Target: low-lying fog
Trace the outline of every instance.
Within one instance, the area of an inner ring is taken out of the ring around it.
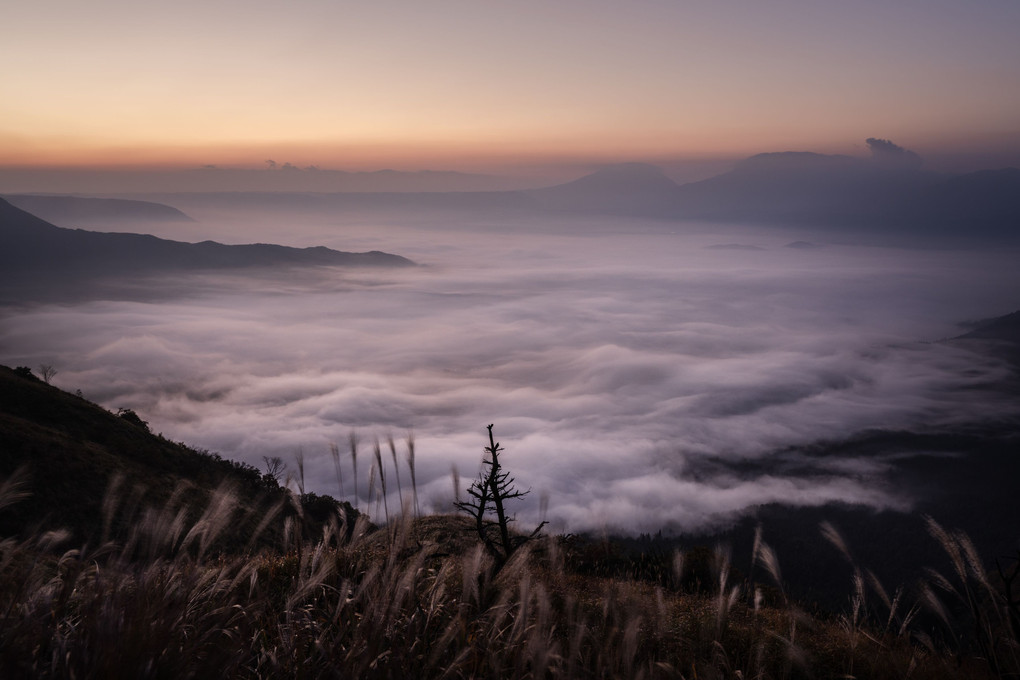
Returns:
[[[307,489],[340,496],[328,445],[335,441],[342,452],[347,498],[352,490],[347,435],[358,434],[361,507],[366,509],[373,440],[382,439],[391,512],[399,505],[386,436],[397,438],[402,485],[408,487],[404,439],[413,430],[422,507],[447,511],[453,496],[452,467],[464,488],[478,471],[487,424],[494,423],[506,463],[521,487],[534,489],[518,512],[523,524],[537,521],[544,498],[555,530],[693,528],[724,520],[751,505],[775,501],[812,505],[839,500],[884,507],[909,507],[882,459],[805,459],[798,473],[748,471],[741,461],[763,462],[780,449],[847,437],[872,428],[932,429],[1002,415],[1011,405],[981,391],[981,386],[1008,373],[1006,365],[961,348],[932,342],[964,332],[956,323],[1014,311],[1020,280],[1015,253],[892,248],[835,244],[825,237],[737,227],[645,223],[627,218],[574,218],[545,222],[514,217],[452,224],[450,216],[314,217],[299,213],[229,212],[175,202],[199,222],[162,226],[153,234],[183,240],[260,241],[398,253],[424,265],[414,270],[325,270],[246,276],[205,276],[152,282],[152,301],[98,301],[20,309],[0,326],[5,364],[56,367],[55,384],[111,408],[132,408],[167,437],[263,467],[263,456],[280,456],[296,471],[295,454],[303,454]]]

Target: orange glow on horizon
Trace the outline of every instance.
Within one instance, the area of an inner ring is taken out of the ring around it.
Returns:
[[[387,168],[411,170],[511,168],[517,166],[607,163],[636,161],[655,162],[681,158],[700,159],[737,159],[763,152],[785,150],[807,150],[825,153],[854,153],[854,147],[863,144],[863,136],[834,143],[820,138],[799,140],[792,135],[753,139],[754,135],[722,134],[710,137],[703,135],[695,140],[674,141],[666,134],[650,138],[590,139],[551,136],[547,138],[464,141],[454,140],[424,142],[346,143],[331,140],[318,143],[303,141],[256,141],[213,145],[158,143],[130,145],[102,145],[79,140],[60,140],[47,143],[9,142],[0,147],[0,167],[46,168],[135,169],[161,170],[195,168],[210,165],[241,168],[261,168],[271,159],[280,165],[288,162],[299,168],[314,166],[325,169],[372,170]]]
[[[855,137],[838,141],[797,139],[791,135],[752,142],[730,134],[725,140],[702,138],[695,144],[674,144],[645,141],[609,143],[606,139],[586,143],[582,140],[534,140],[527,142],[491,144],[472,144],[461,141],[422,143],[362,144],[287,142],[210,145],[154,144],[130,146],[76,144],[70,140],[40,144],[7,141],[0,150],[0,168],[49,169],[138,170],[151,171],[193,169],[209,165],[227,168],[265,168],[269,159],[281,166],[287,162],[297,167],[355,171],[371,171],[383,169],[415,170],[510,171],[524,167],[586,165],[634,161],[666,163],[683,159],[714,160],[739,160],[758,153],[781,151],[805,151],[865,155],[865,136],[886,136],[924,156],[926,152],[945,153],[1020,152],[1020,136],[1007,132],[989,132],[967,138],[905,140],[903,136],[885,135],[880,132],[862,132]]]

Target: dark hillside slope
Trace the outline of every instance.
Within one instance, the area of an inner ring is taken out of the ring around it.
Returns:
[[[13,370],[0,365],[0,479],[8,479],[20,468],[28,472],[27,497],[0,513],[0,536],[9,536],[38,529],[68,528],[77,541],[97,540],[103,530],[103,499],[113,478],[122,477],[116,497],[123,511],[117,514],[122,526],[132,521],[131,506],[163,507],[179,487],[186,489],[179,498],[197,510],[206,505],[213,491],[227,484],[232,489],[239,506],[248,512],[238,517],[237,531],[225,541],[224,548],[245,548],[261,515],[275,503],[288,503],[289,493],[251,466],[222,459],[215,454],[203,453],[151,433],[143,421],[131,412],[118,416],[83,398],[46,384],[24,369]],[[331,498],[308,495],[303,501],[320,522],[325,518],[321,510],[332,503]]]

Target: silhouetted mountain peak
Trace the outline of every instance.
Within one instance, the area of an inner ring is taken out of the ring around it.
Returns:
[[[608,166],[566,184],[527,192],[543,207],[561,210],[587,210],[611,213],[646,214],[668,214],[675,208],[678,186],[657,166],[641,163],[622,163]]]
[[[830,169],[841,169],[855,166],[859,161],[853,157],[842,155],[830,155],[811,152],[785,151],[783,152],[770,152],[757,154],[742,161],[735,166],[732,173],[741,173],[771,171],[811,170]]]
[[[730,174],[779,173],[849,173],[855,175],[870,175],[892,173],[911,175],[918,171],[922,162],[920,157],[915,153],[884,139],[868,138],[866,142],[871,153],[869,159],[844,155],[797,151],[770,152],[754,155],[737,164]]]
[[[869,137],[870,158],[802,152],[763,153],[748,158],[727,173],[679,187],[680,206],[674,215],[686,218],[823,226],[876,235],[880,238],[907,242],[919,236],[949,241],[985,238],[1018,238],[1016,227],[1020,218],[1020,169],[985,171],[957,177],[947,177],[920,169],[921,158],[888,140]]]
[[[634,162],[617,164],[607,166],[560,187],[567,187],[572,186],[596,189],[604,189],[618,192],[627,191],[672,191],[679,187],[659,167],[654,165]]]

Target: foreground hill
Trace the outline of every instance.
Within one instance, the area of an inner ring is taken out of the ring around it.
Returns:
[[[844,583],[849,594],[840,613],[818,617],[788,597],[784,577],[769,546],[755,543],[753,571],[736,571],[724,550],[703,549],[668,555],[657,571],[639,557],[622,570],[610,544],[555,536],[520,551],[500,570],[470,537],[473,523],[465,517],[436,516],[398,522],[386,530],[324,535],[295,512],[266,517],[267,533],[284,539],[254,556],[250,550],[255,521],[220,504],[224,498],[245,507],[262,486],[271,497],[274,485],[258,473],[151,435],[136,414],[115,415],[33,378],[27,370],[0,369],[0,670],[4,678],[120,677],[325,678],[664,678],[974,678],[1015,677],[1017,634],[1009,628],[1009,594],[975,561],[959,561],[961,573],[933,579],[959,592],[888,593],[860,572]],[[11,489],[12,467],[28,464],[30,478],[24,499]],[[125,493],[103,502],[107,480],[123,474]],[[958,555],[967,548],[961,538],[946,536],[946,548]],[[227,481],[235,487],[230,497],[218,496],[209,490]],[[325,501],[320,497],[302,502],[305,518]],[[192,490],[168,499],[184,480]],[[306,528],[298,536],[287,539],[287,526]],[[113,517],[109,543],[104,542],[106,517]],[[63,525],[72,529],[72,536],[46,531]]]

